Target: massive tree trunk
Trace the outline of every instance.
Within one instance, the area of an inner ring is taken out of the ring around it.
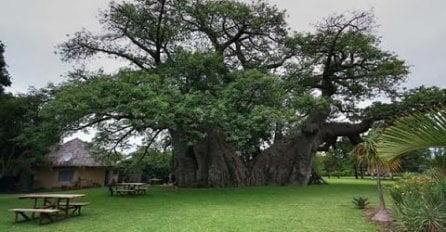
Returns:
[[[334,146],[338,136],[347,136],[355,144],[360,142],[360,133],[367,131],[371,124],[371,121],[367,121],[357,124],[329,122],[313,122],[309,123],[303,128],[301,133],[281,140],[273,145],[258,156],[250,173],[249,183],[253,185],[307,185],[311,175],[311,171],[313,158],[317,150],[327,150],[330,146]]]
[[[178,186],[182,187],[195,186],[197,185],[196,181],[196,177],[197,163],[193,153],[193,148],[186,143],[188,142],[183,140],[183,130],[169,130],[170,134],[172,138],[172,145],[174,149],[175,161],[175,181]]]
[[[193,145],[188,144],[184,139],[184,133],[179,130],[170,130],[172,138],[175,155],[175,170],[176,184],[181,187],[215,187],[238,186],[246,185],[246,181],[248,176],[248,171],[243,162],[232,147],[221,133],[213,131],[208,131],[206,137],[200,140]]]
[[[251,185],[306,185],[311,175],[311,170],[313,155],[317,150],[319,143],[317,136],[307,136],[303,134],[300,134],[289,138],[285,138],[277,142],[258,156],[251,171],[249,181]]]
[[[292,136],[282,138],[259,155],[254,161],[253,168],[249,171],[241,159],[230,144],[225,140],[225,136],[220,132],[209,130],[206,137],[191,145],[185,140],[184,133],[180,130],[170,130],[175,154],[175,170],[176,184],[181,187],[218,187],[252,185],[307,185],[311,174],[313,158],[317,150],[325,150],[334,145],[338,136],[347,136],[354,144],[360,142],[359,134],[368,130],[372,122],[366,121],[359,124],[328,122],[311,122],[300,132]]]

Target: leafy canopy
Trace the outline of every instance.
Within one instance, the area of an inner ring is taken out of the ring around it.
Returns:
[[[104,30],[98,33],[86,31],[77,32],[66,42],[58,47],[64,61],[83,61],[98,55],[104,55],[128,61],[132,66],[113,75],[94,75],[69,82],[60,88],[54,102],[50,103],[46,111],[56,119],[58,125],[65,130],[76,130],[94,127],[99,131],[97,139],[112,148],[125,145],[131,136],[143,136],[147,146],[163,131],[180,130],[184,132],[184,139],[192,143],[206,135],[208,130],[219,130],[244,153],[252,153],[259,150],[263,144],[290,132],[299,124],[318,113],[320,122],[342,115],[357,119],[361,110],[357,106],[359,101],[372,98],[381,92],[393,97],[408,71],[405,63],[394,54],[381,49],[379,37],[374,34],[373,16],[371,12],[362,12],[329,17],[317,25],[315,33],[296,33],[289,31],[284,12],[262,0],[249,3],[230,0],[220,1],[154,1],[150,0],[127,3],[111,3],[109,8],[99,16]],[[320,95],[313,94],[316,89]]]

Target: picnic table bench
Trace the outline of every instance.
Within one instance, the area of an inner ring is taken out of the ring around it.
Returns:
[[[114,191],[120,195],[131,195],[136,194],[137,191],[136,190],[126,189],[117,189]]]
[[[115,187],[110,189],[111,193],[116,192],[118,195],[123,196],[127,195],[128,196],[132,196],[140,194],[146,194],[148,187],[146,183],[117,183],[117,184],[113,186]]]
[[[146,193],[148,189],[148,187],[141,186],[135,190],[141,194],[146,194]]]
[[[84,194],[50,194],[40,193],[38,194],[30,194],[22,195],[17,198],[22,199],[30,199],[34,200],[33,208],[16,208],[8,210],[15,213],[15,222],[27,221],[39,218],[39,224],[42,224],[45,219],[49,222],[53,222],[57,217],[67,218],[71,216],[81,215],[81,208],[90,204],[89,202],[70,202],[70,200],[83,197],[86,195]],[[19,214],[23,219],[24,220],[19,220]],[[43,203],[38,204],[40,200]],[[28,212],[31,215],[27,215]],[[36,214],[38,215],[36,218]]]
[[[39,224],[42,224],[44,218],[49,220],[47,221],[52,222],[54,221],[53,216],[61,211],[57,209],[44,209],[24,208],[16,208],[14,209],[9,209],[9,211],[14,212],[15,212],[15,220],[16,224],[18,222],[31,220],[35,219],[35,213],[39,213]],[[21,215],[22,216],[24,220],[19,220],[19,215]],[[30,217],[25,213],[32,213]]]
[[[161,184],[163,180],[164,179],[156,178],[152,178],[148,180],[150,184]]]
[[[90,203],[88,202],[70,202],[69,205],[69,209],[73,209],[71,213],[71,215],[80,215],[81,213],[81,208],[84,206],[90,205]]]

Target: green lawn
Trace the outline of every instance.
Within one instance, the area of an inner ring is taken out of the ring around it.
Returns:
[[[110,197],[106,188],[94,189],[86,189],[72,192],[88,194],[85,200],[92,203],[83,210],[83,215],[49,224],[39,226],[36,221],[13,224],[13,213],[6,211],[10,208],[31,206],[31,200],[18,200],[16,195],[0,195],[0,232],[15,231],[19,232],[28,231],[105,231],[109,232],[140,231],[279,231],[377,231],[378,227],[367,222],[362,216],[362,211],[353,208],[351,201],[354,196],[365,196],[369,198],[372,204],[377,204],[375,182],[371,180],[337,179],[329,179],[330,185],[302,187],[255,187],[212,189],[179,189],[167,187],[151,187],[148,194],[144,196],[128,197]]]

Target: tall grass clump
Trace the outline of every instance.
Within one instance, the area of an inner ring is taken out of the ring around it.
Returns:
[[[437,232],[446,231],[446,179],[443,177],[438,175],[436,171],[430,169],[426,174],[416,175],[406,175],[396,184],[390,188],[390,194],[394,202],[394,210],[393,215],[397,220],[399,226],[408,231],[417,231]]]

